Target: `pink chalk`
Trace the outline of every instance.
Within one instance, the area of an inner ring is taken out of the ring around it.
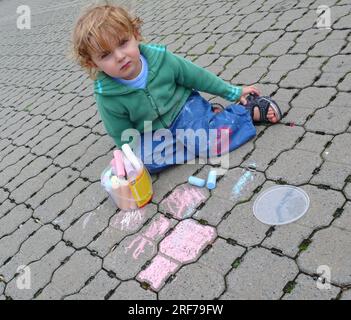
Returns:
[[[207,198],[198,188],[190,186],[184,185],[186,186],[181,186],[175,189],[163,202],[167,207],[170,213],[175,217],[179,219],[183,219],[188,217],[192,212],[194,212],[196,207]]]
[[[123,155],[123,161],[125,170],[127,174],[127,178],[133,178],[137,177],[138,173],[136,169],[133,166],[131,162],[127,159],[125,155]]]
[[[188,263],[196,260],[207,245],[213,242],[216,237],[216,230],[212,227],[208,226],[204,226],[193,220],[189,219],[180,222],[171,234],[164,239],[160,244],[160,252],[165,255],[174,259],[182,263]]]
[[[125,252],[126,252],[132,248],[133,248],[135,244],[137,244],[137,246],[133,253],[133,257],[135,260],[138,259],[139,255],[145,252],[145,248],[147,244],[148,245],[152,246],[153,254],[155,250],[155,246],[153,242],[141,236],[138,236],[131,242],[129,246],[125,248]],[[138,243],[139,241],[139,244],[136,243]]]
[[[175,263],[164,257],[157,255],[152,261],[151,263],[145,270],[141,271],[137,277],[140,281],[144,281],[150,284],[153,289],[158,291],[164,282],[179,266],[179,265]]]
[[[114,156],[114,164],[116,172],[118,177],[125,177],[125,170],[123,162],[123,152],[120,150],[116,150],[113,152]]]

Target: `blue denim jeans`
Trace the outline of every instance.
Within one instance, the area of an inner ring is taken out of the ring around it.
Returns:
[[[187,162],[199,156],[213,156],[210,150],[210,138],[213,134],[214,130],[210,133],[211,129],[217,129],[217,133],[220,129],[228,129],[229,135],[229,148],[228,152],[236,149],[251,139],[256,135],[256,129],[253,124],[251,116],[247,110],[242,105],[236,104],[230,104],[221,112],[217,113],[213,112],[211,104],[196,91],[193,91],[189,97],[178,115],[169,128],[165,129],[157,130],[153,132],[143,133],[140,138],[140,157],[150,173],[157,173],[173,165]],[[180,139],[178,134],[180,129],[186,130],[190,129],[194,132],[202,132],[207,142],[201,141],[202,138],[188,139],[187,137]]]

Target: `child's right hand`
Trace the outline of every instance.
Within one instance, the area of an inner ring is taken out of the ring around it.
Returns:
[[[252,86],[243,86],[242,89],[242,94],[240,98],[240,102],[242,105],[246,105],[247,104],[247,100],[246,99],[247,95],[252,94],[260,95],[260,93],[258,89],[256,87]]]

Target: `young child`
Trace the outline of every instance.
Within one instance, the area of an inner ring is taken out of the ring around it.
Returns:
[[[101,5],[89,8],[78,20],[74,29],[72,38],[74,58],[89,74],[94,81],[94,90],[98,111],[107,132],[113,139],[118,148],[125,143],[122,134],[129,129],[137,129],[141,134],[139,144],[140,156],[151,173],[157,172],[176,163],[183,163],[205,152],[208,158],[210,151],[210,129],[217,129],[220,137],[221,130],[229,130],[229,152],[235,149],[257,135],[253,123],[260,122],[276,123],[282,118],[281,111],[275,102],[267,97],[260,97],[258,88],[251,86],[234,86],[224,81],[212,73],[167,50],[163,44],[144,44],[140,29],[142,21],[128,13],[123,7],[112,5]],[[179,161],[176,153],[190,148],[188,139],[180,145],[177,133],[180,129],[204,132],[206,137],[206,151],[198,140],[192,142],[195,152],[189,154]],[[221,110],[215,108],[198,93],[198,90],[222,97],[231,102],[236,102]],[[164,139],[154,134],[159,129],[168,129],[163,137],[171,136],[175,139]],[[154,138],[149,142],[149,137]]]

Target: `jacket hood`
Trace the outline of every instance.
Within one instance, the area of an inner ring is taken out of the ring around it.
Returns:
[[[111,77],[102,71],[97,73],[97,78],[94,82],[94,93],[99,94],[105,96],[112,96],[125,94],[137,90],[124,85],[117,82]],[[149,71],[147,82],[151,81],[157,73],[158,70],[162,64],[166,51],[166,46],[159,44],[146,44],[140,43],[139,46],[140,53],[144,55],[148,63]]]

